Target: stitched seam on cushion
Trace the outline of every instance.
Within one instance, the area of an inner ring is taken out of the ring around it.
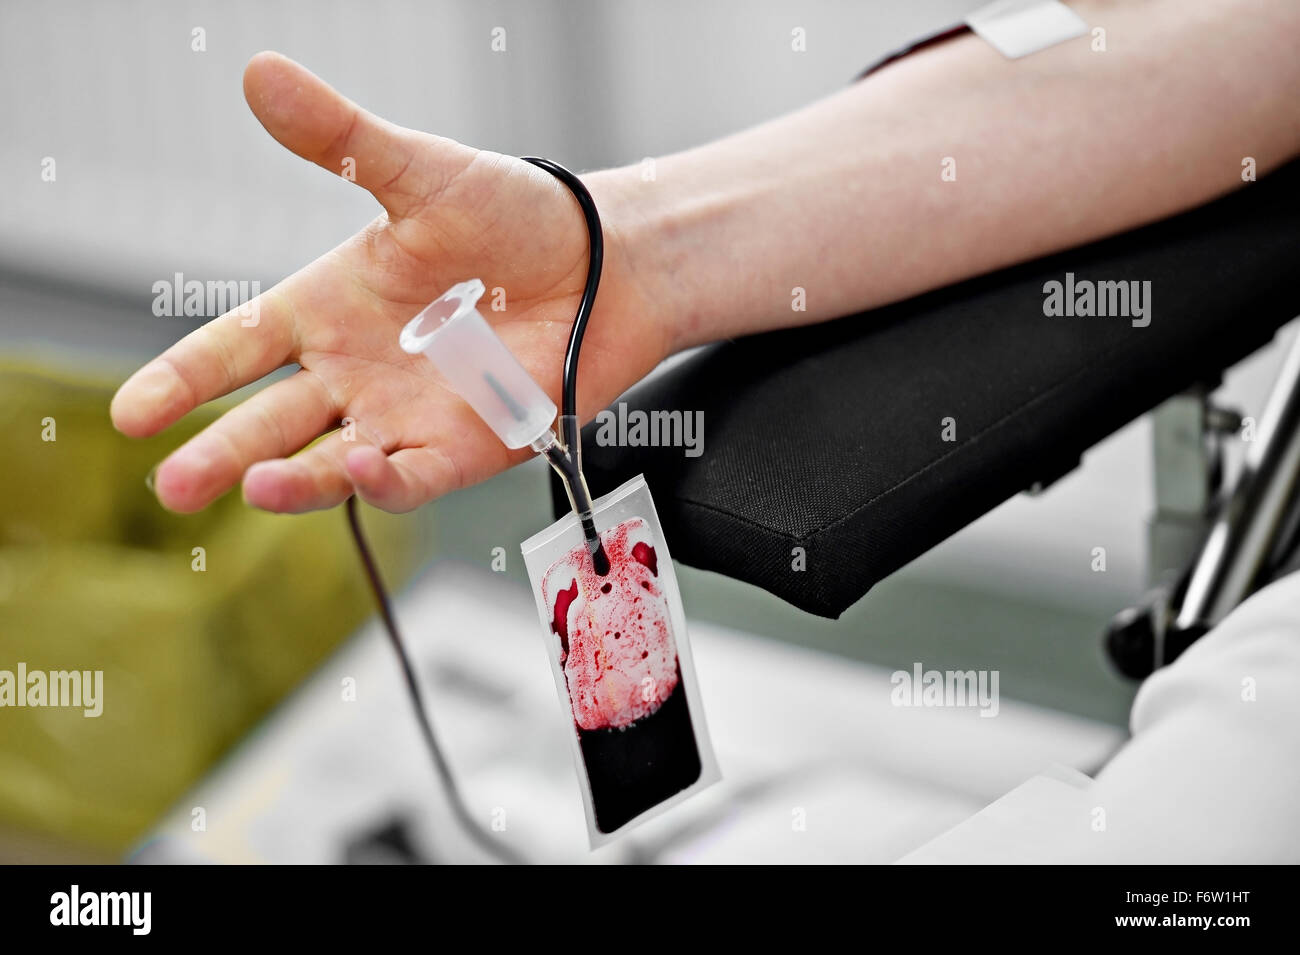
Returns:
[[[768,536],[787,541],[800,542],[806,541],[807,537],[800,537],[790,533],[778,530],[766,524],[716,505],[688,498],[678,497],[681,503],[703,510],[709,511],[746,525],[762,532]]]

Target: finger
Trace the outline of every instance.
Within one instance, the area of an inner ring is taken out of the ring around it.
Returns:
[[[388,511],[398,513],[410,511],[435,498],[464,486],[464,477],[460,468],[448,454],[440,449],[424,447],[399,450],[388,456],[374,445],[349,449],[345,459],[346,470],[358,494],[368,503]]]
[[[263,461],[249,468],[243,479],[243,498],[251,505],[266,510],[281,513],[298,513],[329,508],[339,504],[353,493],[354,489],[344,464],[345,454],[357,445],[356,440],[346,440],[343,431],[336,431],[314,445],[292,458]]]
[[[453,141],[409,130],[388,122],[357,106],[302,66],[278,53],[262,52],[251,59],[244,74],[244,93],[252,111],[271,135],[292,152],[332,172],[350,178],[372,193],[393,217],[401,217],[435,193],[473,158],[474,151]]]
[[[147,437],[157,433],[199,405],[258,379],[287,363],[296,345],[288,283],[283,283],[192,332],[132,375],[119,389],[111,402],[110,413],[115,428],[131,437]]]
[[[309,371],[302,371],[276,382],[237,406],[169,456],[157,469],[154,488],[162,504],[172,510],[187,514],[199,510],[237,484],[248,468],[259,461],[293,455],[337,422],[337,409],[320,379]]]

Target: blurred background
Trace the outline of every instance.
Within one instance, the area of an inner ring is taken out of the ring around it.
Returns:
[[[128,442],[109,427],[107,401],[127,373],[205,320],[154,315],[154,282],[185,279],[273,283],[352,234],[380,211],[369,195],[283,151],[259,126],[242,100],[241,69],[257,50],[279,49],[366,107],[391,120],[504,153],[546,155],[580,171],[665,154],[780,114],[843,86],[876,57],[981,5],[970,2],[591,1],[79,3],[0,6],[0,196],[0,416],[13,449],[0,479],[0,669],[103,669],[106,706],[98,720],[60,709],[0,710],[0,861],[441,861],[477,858],[448,815],[371,606],[341,512],[282,518],[249,511],[235,494],[190,518],[164,513],[145,484],[152,466],[225,407],[215,405],[152,441]],[[1134,686],[1108,670],[1099,643],[1106,620],[1143,590],[1146,526],[1152,507],[1149,422],[1143,419],[1111,438],[1044,494],[1013,500],[882,584],[837,622],[810,617],[745,584],[679,567],[701,688],[725,783],[598,853],[587,853],[578,789],[517,543],[551,522],[545,471],[535,463],[401,517],[363,513],[427,687],[431,709],[472,812],[535,860],[893,861],[1054,763],[1092,772],[1121,741]],[[925,667],[1000,671],[1000,716],[981,720],[976,711],[901,709],[889,705],[890,672]],[[1281,354],[1273,345],[1228,376],[1224,399],[1256,414]],[[1097,544],[1108,550],[1106,573],[1089,571]],[[806,30],[807,52],[791,52],[792,29]],[[504,572],[492,569],[494,547],[507,554]],[[505,51],[492,50],[494,29],[504,28]],[[46,418],[57,422],[57,440],[43,440]]]

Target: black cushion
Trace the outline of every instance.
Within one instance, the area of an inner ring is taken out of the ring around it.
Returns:
[[[584,433],[584,464],[592,494],[603,494],[640,471],[648,478],[675,559],[752,583],[809,612],[835,618],[880,580],[1010,497],[1038,482],[1049,482],[1076,465],[1086,449],[1163,400],[1197,382],[1216,380],[1223,369],[1254,351],[1300,310],[1295,251],[1300,247],[1300,168],[1299,161],[1200,209],[1115,237],[832,323],[744,338],[705,349],[624,396],[630,410],[703,411],[704,453],[694,458],[673,447],[600,447],[590,424]],[[1044,284],[1069,272],[1079,281],[1151,281],[1151,322],[1144,328],[1118,317],[1045,317]],[[806,570],[791,570],[796,546],[806,553]],[[944,418],[954,418],[956,441],[943,441]],[[556,486],[557,513],[568,505]]]

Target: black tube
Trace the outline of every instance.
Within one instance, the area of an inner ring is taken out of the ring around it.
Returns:
[[[576,390],[580,348],[595,300],[603,264],[603,233],[600,218],[593,199],[580,179],[564,167],[552,161],[536,157],[521,157],[524,161],[543,169],[557,178],[571,191],[582,210],[589,236],[589,265],[584,291],[572,327],[564,360],[561,416],[577,419]],[[562,433],[561,438],[571,453],[575,453],[578,437]]]
[[[345,503],[348,523],[385,631],[397,655],[420,730],[454,817],[463,830],[485,851],[507,864],[519,864],[527,861],[511,847],[495,838],[476,821],[465,805],[434,731],[412,661],[406,651],[386,589],[361,527],[355,496],[350,496]]]
[[[581,470],[581,441],[576,394],[580,349],[598,289],[603,263],[603,232],[598,211],[588,190],[578,177],[564,167],[550,160],[536,157],[521,157],[524,161],[543,169],[561,181],[575,197],[583,214],[589,237],[589,265],[583,294],[571,329],[563,367],[562,394],[559,436],[569,460],[562,467],[554,455],[547,455],[566,482],[574,509],[579,518],[594,568],[599,576],[609,573],[610,564],[594,524],[591,501]]]

